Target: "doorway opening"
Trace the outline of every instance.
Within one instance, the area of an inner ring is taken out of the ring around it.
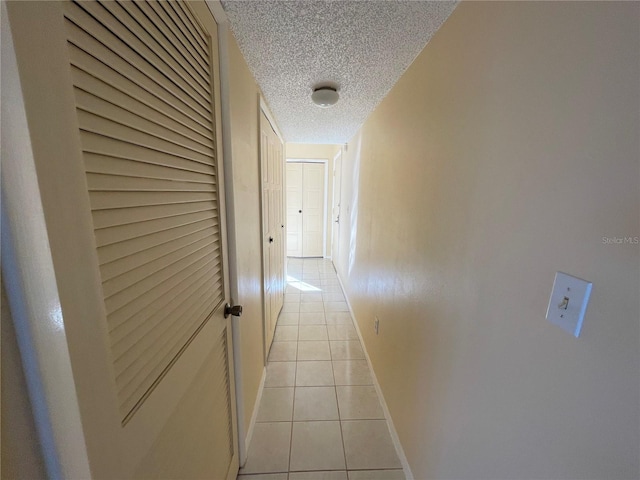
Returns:
[[[327,213],[328,160],[287,159],[286,178],[286,198],[287,226],[286,247],[287,257],[309,258],[314,257],[326,257],[327,251],[326,233]]]

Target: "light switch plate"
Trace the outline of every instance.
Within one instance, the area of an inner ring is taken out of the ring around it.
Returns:
[[[562,328],[576,337],[579,337],[583,322],[584,317],[592,288],[592,283],[570,275],[561,272],[557,272],[555,278],[553,287],[547,311],[546,318],[552,323]]]

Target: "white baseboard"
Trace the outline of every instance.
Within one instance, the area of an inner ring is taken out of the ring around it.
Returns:
[[[356,321],[352,306],[347,295],[345,287],[339,273],[337,271],[337,277],[344,294],[348,308],[350,313],[367,361],[372,377],[374,385],[380,401],[393,443],[402,466],[406,480],[414,480],[414,477],[401,444],[382,391],[374,370],[364,341],[357,321]]]
[[[245,452],[249,452],[249,446],[252,438],[260,404],[264,388],[265,381],[266,377],[266,368],[263,368],[262,375],[255,402],[249,426],[245,440]]]

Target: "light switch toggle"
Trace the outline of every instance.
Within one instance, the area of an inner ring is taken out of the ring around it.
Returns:
[[[559,309],[568,310],[569,298],[565,296],[562,301],[558,306]]]
[[[548,306],[546,317],[550,322],[562,328],[576,337],[580,336],[580,333],[584,318],[592,287],[592,283],[570,275],[561,272],[557,272]]]

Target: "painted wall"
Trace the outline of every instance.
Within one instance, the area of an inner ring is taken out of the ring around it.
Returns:
[[[328,184],[327,193],[327,201],[326,210],[327,214],[326,231],[326,256],[331,257],[331,246],[333,222],[331,212],[332,212],[333,178],[333,160],[341,147],[340,145],[310,144],[285,143],[285,155],[287,159],[319,159],[328,160],[327,165],[327,180]]]
[[[231,143],[231,156],[233,167],[233,193],[236,212],[240,212],[235,221],[238,295],[236,301],[244,306],[243,315],[238,323],[241,342],[242,387],[244,406],[244,431],[239,434],[243,442],[248,430],[264,367],[262,277],[261,240],[261,222],[259,160],[259,105],[258,101],[259,89],[230,31],[228,36],[229,72],[229,95]]]
[[[640,237],[640,56],[640,7],[639,3],[462,2],[349,144],[343,170],[340,273],[410,466],[417,479],[628,479],[640,476],[640,305],[640,245],[607,243],[610,237]],[[592,281],[594,286],[581,337],[577,339],[544,320],[555,271],[563,271]],[[380,318],[380,335],[373,334],[374,314]]]

